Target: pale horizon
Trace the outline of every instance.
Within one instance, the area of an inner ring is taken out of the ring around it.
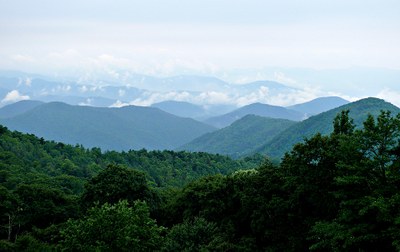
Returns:
[[[0,0],[0,69],[41,74],[52,77],[72,77],[78,80],[96,81],[109,80],[125,84],[124,79],[127,75],[140,74],[159,77],[186,75],[213,76],[230,83],[246,83],[258,80],[271,80],[304,90],[315,90],[311,97],[336,95],[352,100],[368,96],[377,96],[400,105],[398,101],[400,96],[400,47],[400,2],[392,0],[378,1],[331,1],[327,2],[314,0],[302,1],[229,1],[225,0],[185,1],[130,1],[118,0],[113,2],[88,0],[62,3],[48,0],[30,1],[17,0],[13,1]]]

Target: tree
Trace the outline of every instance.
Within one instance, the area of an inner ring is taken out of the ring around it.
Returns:
[[[149,206],[154,207],[155,195],[147,185],[145,174],[136,170],[126,168],[116,165],[110,165],[96,176],[89,180],[89,181],[85,186],[85,190],[81,199],[84,206],[89,207],[97,203],[101,205],[105,203],[113,204],[125,199],[130,203],[136,200],[144,200],[148,202]]]
[[[317,220],[311,229],[309,239],[314,242],[309,249],[316,250],[351,251],[357,250],[370,251],[394,251],[399,248],[399,235],[400,197],[398,192],[400,188],[399,177],[398,155],[400,131],[400,116],[392,117],[389,111],[382,111],[376,120],[371,115],[365,120],[363,129],[356,130],[350,138],[342,138],[342,145],[347,147],[339,149],[335,155],[338,159],[336,166],[338,171],[334,178],[335,189],[333,193],[338,202],[337,213],[334,218]]]
[[[364,124],[364,129],[358,132],[360,136],[362,144],[361,150],[365,157],[370,160],[370,167],[377,172],[377,176],[384,182],[386,181],[386,175],[388,171],[388,168],[398,157],[395,152],[399,145],[400,129],[400,114],[396,117],[392,117],[390,111],[382,111],[376,121],[370,114]]]
[[[90,209],[84,217],[76,220],[70,220],[65,224],[65,228],[60,231],[62,239],[60,243],[60,249],[68,251],[153,251],[159,249],[162,242],[161,234],[165,228],[157,226],[156,221],[150,218],[149,209],[146,203],[141,201],[136,201],[129,205],[126,199],[115,204],[106,203],[101,206],[98,205]]]
[[[164,244],[162,251],[188,251],[204,251],[215,250],[217,245],[221,242],[220,232],[216,224],[208,221],[203,218],[195,218],[192,220],[186,220],[180,224],[174,225],[168,233],[165,239]]]
[[[349,135],[353,133],[355,127],[353,121],[354,120],[349,117],[349,110],[344,110],[334,118],[333,125],[334,127],[333,134],[340,134]]]
[[[0,240],[5,238],[9,241],[13,240],[13,236],[15,233],[13,229],[16,225],[16,220],[18,216],[18,204],[17,200],[14,195],[10,192],[4,187],[0,185]]]
[[[77,216],[78,212],[78,206],[76,197],[67,195],[59,190],[49,188],[43,185],[38,185],[35,184],[31,185],[20,185],[15,192],[15,194],[19,200],[19,220],[21,224],[21,227],[28,231],[33,227],[44,228],[52,224],[60,223],[66,221],[68,218]]]

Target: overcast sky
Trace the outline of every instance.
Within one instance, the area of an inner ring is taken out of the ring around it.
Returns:
[[[93,76],[116,75],[120,71],[158,76],[169,76],[185,74],[194,74],[215,76],[230,82],[245,82],[262,79],[275,80],[294,87],[321,90],[320,95],[336,94],[353,100],[364,96],[379,96],[400,105],[400,0],[394,0],[259,0],[106,0],[72,0],[66,1],[44,0],[0,0],[0,69],[64,76]],[[311,68],[320,72],[309,72]],[[346,68],[345,72],[335,71]]]
[[[143,1],[121,0],[73,0],[65,1],[43,0],[0,0],[0,68],[28,70],[35,72],[81,69],[92,70],[123,68],[142,73],[160,75],[171,75],[190,70],[201,73],[210,73],[237,68],[290,67],[302,67],[318,69],[335,68],[345,68],[359,66],[400,69],[400,1],[396,0],[344,0],[326,1],[320,0],[310,1],[290,0],[270,1],[240,0],[147,0]]]

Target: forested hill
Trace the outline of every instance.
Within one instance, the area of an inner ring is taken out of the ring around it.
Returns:
[[[333,129],[332,122],[336,115],[343,110],[350,110],[350,115],[353,119],[356,126],[361,127],[363,122],[369,114],[376,116],[383,110],[384,111],[388,110],[395,114],[399,113],[400,109],[392,104],[384,101],[384,100],[376,98],[366,98],[361,100],[347,104],[309,118],[290,127],[283,131],[263,146],[259,148],[256,152],[266,154],[270,157],[277,158],[281,158],[285,152],[290,151],[294,144],[302,142],[304,138],[310,137],[317,133],[320,133],[324,135],[330,134]]]
[[[240,169],[253,168],[254,164],[250,162],[236,161],[224,156],[205,153],[189,153],[185,152],[133,150],[125,152],[107,151],[103,153],[99,148],[86,149],[81,146],[76,146],[50,141],[46,141],[42,138],[38,138],[32,135],[9,131],[6,127],[0,126],[0,183],[10,189],[22,183],[54,183],[68,191],[78,192],[82,190],[84,181],[96,174],[110,164],[118,164],[145,172],[149,180],[157,186],[179,186],[205,175],[216,174],[227,174]]]
[[[289,109],[282,107],[259,103],[255,103],[248,105],[244,106],[226,114],[210,118],[204,121],[208,124],[218,128],[222,128],[231,125],[235,121],[247,115],[251,114],[260,116],[265,117],[283,119],[298,121],[304,119],[304,114],[300,112]]]
[[[267,161],[255,169],[237,171],[228,175],[216,174],[202,177],[180,187],[155,188],[155,183],[163,183],[155,177],[147,175],[153,182],[148,181],[145,174],[126,165],[139,168],[149,173],[165,173],[172,184],[181,184],[182,179],[193,178],[200,174],[232,171],[244,165],[224,157],[202,153],[198,154],[163,152],[132,151],[127,153],[107,152],[102,154],[99,149],[86,149],[43,140],[0,127],[0,251],[262,251],[400,251],[400,245],[400,117],[384,111],[376,118],[369,116],[357,130],[349,117],[348,111],[342,111],[334,119],[333,133],[323,136],[318,133],[293,148],[278,166]],[[104,168],[105,163],[112,163]]]
[[[6,118],[0,118],[0,123],[11,129],[27,133],[31,133],[47,139],[72,144],[81,144],[88,148],[95,147],[99,147],[105,150],[117,150],[144,149],[156,150],[173,149],[182,145],[205,133],[215,130],[213,127],[189,118],[183,118],[167,113],[156,108],[133,106],[128,106],[120,108],[103,108],[83,106],[73,106],[57,102],[52,102],[39,105],[21,114]]]
[[[230,124],[232,125],[226,127],[199,137],[179,148],[177,150],[199,151],[203,151],[211,153],[217,153],[231,156],[231,157],[236,158],[248,155],[256,150],[261,146],[270,141],[272,138],[297,122],[284,119],[280,119],[270,118],[253,115],[248,115]]]

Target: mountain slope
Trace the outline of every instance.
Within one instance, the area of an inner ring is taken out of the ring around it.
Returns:
[[[205,122],[215,127],[220,128],[226,127],[235,121],[247,115],[251,114],[260,116],[273,118],[286,119],[295,121],[299,121],[303,119],[304,115],[300,112],[287,109],[283,107],[270,105],[259,103],[254,103],[249,105],[245,106],[226,114],[219,116],[210,118],[204,121]]]
[[[308,115],[315,115],[338,107],[349,103],[350,102],[342,98],[333,96],[329,96],[331,97],[323,97],[317,98],[308,102],[302,103],[287,107],[288,108],[297,111],[301,112]]]
[[[234,157],[239,157],[248,154],[252,152],[273,138],[273,137],[292,125],[296,124],[296,122],[284,119],[276,119],[263,117],[252,115],[248,115],[231,124],[230,126],[204,135],[199,137],[179,148],[179,150],[197,151],[222,154],[228,155]]]
[[[162,101],[164,102],[155,103],[150,106],[153,107],[158,108],[160,109],[171,114],[182,117],[197,118],[205,116],[208,113],[201,106],[186,102],[176,101]]]
[[[400,113],[400,109],[392,104],[377,98],[366,98],[328,111],[309,118],[290,127],[275,137],[269,142],[257,150],[257,152],[266,154],[271,157],[278,158],[282,157],[286,151],[290,151],[293,145],[301,141],[306,137],[310,137],[319,132],[322,134],[330,134],[333,129],[332,123],[335,116],[343,110],[350,110],[350,117],[354,119],[356,126],[360,127],[369,114],[376,116],[380,113],[381,110],[388,110],[395,114]]]
[[[168,100],[170,101],[165,101],[157,103],[152,104],[151,107],[159,108],[164,111],[177,116],[191,118],[198,120],[204,120],[213,116],[224,114],[230,112],[236,108],[235,106],[231,105],[216,104],[204,105],[197,105],[187,102]]]
[[[44,103],[40,101],[27,100],[23,100],[15,103],[4,106],[5,107],[0,108],[0,118],[7,118],[15,116],[26,112],[33,109],[42,104]]]
[[[186,143],[201,135],[214,130],[212,127],[188,118],[181,118],[170,114],[155,108],[130,106],[119,108],[101,108],[81,106],[72,106],[62,103],[47,103],[39,106],[34,109],[11,118],[0,119],[0,122],[11,129],[34,134],[52,140],[73,144],[79,143],[87,147],[98,147],[109,150],[118,150],[139,149],[143,148],[150,149],[173,149]]]

